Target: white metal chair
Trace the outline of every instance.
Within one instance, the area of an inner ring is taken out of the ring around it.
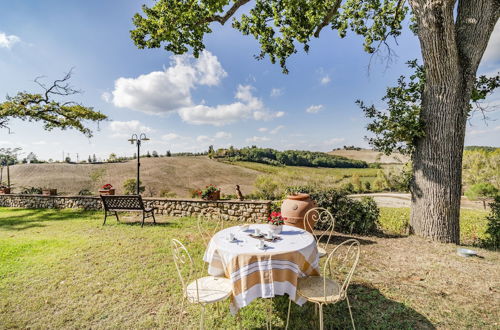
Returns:
[[[327,249],[333,234],[335,223],[334,217],[328,210],[324,208],[317,207],[311,209],[307,211],[304,217],[305,221],[306,230],[312,232],[316,240],[318,251],[319,257],[322,258],[327,255]],[[318,224],[322,228],[327,230],[322,230],[321,234],[318,238],[314,233],[314,228],[318,226]],[[312,219],[314,221],[309,222],[308,219]],[[326,240],[323,242],[324,238]]]
[[[297,289],[297,294],[318,305],[320,316],[320,329],[324,330],[323,311],[323,306],[327,304],[333,304],[346,299],[353,328],[355,329],[354,321],[350,304],[347,293],[349,285],[356,267],[359,261],[360,249],[359,241],[354,239],[349,239],[338,245],[328,256],[324,265],[322,276],[313,276],[299,279]],[[288,327],[290,315],[291,301],[290,299],[288,308],[286,330]]]
[[[197,278],[197,272],[194,262],[185,246],[178,239],[172,239],[173,259],[182,285],[183,295],[186,300],[190,303],[199,304],[201,307],[200,330],[204,328],[204,321],[205,307],[207,304],[216,303],[224,300],[232,294],[232,285],[229,279],[221,277],[208,276]],[[181,308],[182,310],[184,303],[184,299]]]
[[[206,208],[201,211],[197,219],[197,225],[199,233],[206,246],[208,246],[210,240],[214,235],[214,234],[223,229],[223,219],[219,209],[213,208]]]

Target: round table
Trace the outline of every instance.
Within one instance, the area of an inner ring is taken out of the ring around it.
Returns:
[[[246,306],[256,298],[271,298],[277,295],[288,294],[291,299],[300,305],[306,302],[296,296],[296,289],[298,278],[313,275],[318,275],[319,260],[316,242],[313,236],[306,231],[299,228],[284,225],[281,233],[277,235],[279,239],[272,242],[265,242],[267,246],[264,250],[257,247],[260,239],[249,236],[257,227],[264,233],[270,230],[268,224],[253,224],[244,232],[240,226],[227,228],[216,233],[211,240],[204,256],[204,261],[208,263],[208,271],[211,276],[224,276],[231,279],[233,293],[231,307],[231,312],[236,313],[239,308]],[[232,243],[228,239],[230,233],[234,233],[235,239]]]

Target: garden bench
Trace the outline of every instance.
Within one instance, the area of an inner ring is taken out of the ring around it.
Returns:
[[[156,224],[154,213],[155,208],[145,208],[141,195],[101,195],[101,197],[105,213],[103,225],[105,224],[108,215],[115,215],[119,223],[118,211],[142,211],[142,223],[141,227],[143,227],[146,218],[153,217],[153,223]]]

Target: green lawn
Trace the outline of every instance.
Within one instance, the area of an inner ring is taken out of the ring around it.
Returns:
[[[489,212],[485,210],[461,209],[460,226],[460,239],[462,244],[474,245],[479,243],[482,238],[483,240],[486,236],[485,232],[487,228],[487,222],[486,218]],[[406,233],[410,217],[410,208],[402,208],[380,207],[380,223],[383,230],[388,234],[405,235]]]
[[[171,256],[170,239],[174,237],[184,242],[194,257],[200,262],[204,249],[196,231],[195,219],[190,218],[160,218],[160,225],[141,228],[138,222],[116,223],[112,218],[106,226],[102,226],[102,213],[69,210],[29,210],[0,208],[0,328],[113,328],[118,329],[141,328],[192,328],[198,326],[198,307],[181,308],[181,293]],[[432,328],[499,327],[498,283],[489,281],[494,273],[498,274],[500,260],[498,253],[480,250],[485,259],[464,260],[454,254],[455,246],[430,243],[418,238],[357,237],[362,241],[362,254],[360,264],[349,292],[357,328],[388,329]],[[242,310],[243,328],[248,329],[265,329],[266,309],[270,300],[257,300]],[[350,320],[345,302],[325,309],[326,328],[350,328]],[[310,328],[316,323],[312,304],[302,308],[294,307],[291,329]],[[208,308],[207,328],[237,328],[234,318],[229,315],[226,301],[222,317],[218,317],[213,307]],[[273,327],[282,327],[286,316],[287,297],[278,297],[273,300],[274,310]],[[414,248],[422,245],[419,258],[427,257],[421,264],[415,263]],[[443,283],[443,273],[455,277]],[[338,235],[335,244],[346,236]],[[175,326],[179,317],[182,322],[182,326]],[[485,284],[490,290],[478,286]]]

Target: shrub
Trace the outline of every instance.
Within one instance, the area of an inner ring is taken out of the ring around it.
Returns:
[[[78,194],[78,195],[83,196],[87,196],[92,195],[92,192],[88,189],[83,189],[79,191]]]
[[[497,195],[492,203],[490,203],[491,213],[487,216],[488,226],[487,224],[486,234],[490,236],[483,240],[483,245],[497,250],[500,248],[500,195]]]
[[[168,189],[162,189],[160,192],[160,197],[168,198],[172,198],[177,196],[177,194],[173,192]]]
[[[199,189],[191,189],[189,192],[189,193],[192,199],[193,198],[200,198],[201,196],[201,190]]]
[[[371,185],[369,181],[365,181],[367,182],[364,182],[364,185],[365,191],[370,192],[371,190]]]
[[[131,178],[124,181],[123,186],[124,194],[128,195],[132,195],[136,194],[136,179]],[[141,186],[141,182],[139,182],[140,187],[139,188],[139,192],[141,193],[145,191],[145,187],[143,186]]]
[[[270,176],[261,175],[257,178],[255,182],[256,192],[256,196],[261,199],[274,200],[281,197],[278,191],[279,186],[277,182]]]
[[[379,223],[378,222],[380,211],[372,197],[364,197],[360,200],[355,200],[351,198],[347,197],[347,192],[342,190],[329,189],[325,190],[317,190],[313,187],[304,186],[302,187],[291,187],[287,188],[287,192],[294,193],[302,192],[310,194],[312,199],[317,203],[318,207],[322,207],[331,212],[335,220],[335,230],[344,233],[368,234],[376,231]],[[327,229],[327,223],[323,227],[318,229]]]
[[[465,193],[466,196],[471,200],[482,200],[484,209],[486,209],[486,200],[490,198],[492,198],[497,195],[498,191],[498,189],[490,183],[486,182],[481,182],[483,183],[478,183],[473,185],[469,187]]]
[[[354,187],[355,188],[357,192],[363,192],[363,188],[362,183],[358,174],[354,174],[351,178],[351,182]]]
[[[42,194],[43,190],[41,187],[37,187],[31,186],[33,187],[24,187],[22,188],[20,193],[23,194]]]

